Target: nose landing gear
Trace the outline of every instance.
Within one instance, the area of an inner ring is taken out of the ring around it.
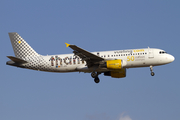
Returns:
[[[150,66],[151,76],[154,76],[155,74],[153,71],[153,66],[152,65]]]
[[[97,83],[101,82],[100,81],[100,80],[98,76],[100,73],[96,72],[98,73],[94,72],[92,72],[91,75],[93,79],[94,77],[94,82]]]

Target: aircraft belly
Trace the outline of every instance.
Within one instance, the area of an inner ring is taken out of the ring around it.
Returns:
[[[127,62],[127,65],[123,68],[128,68],[141,67],[148,66],[147,62],[145,60],[143,61],[133,61]]]

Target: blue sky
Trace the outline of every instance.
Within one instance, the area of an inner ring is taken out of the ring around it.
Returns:
[[[145,0],[128,0],[124,1],[118,0],[93,0],[89,1],[83,0],[55,0],[51,1],[37,0],[26,1],[22,0],[0,0],[0,37],[1,35],[0,53],[1,57],[0,62],[1,77],[0,82],[0,119],[3,120],[94,120],[174,120],[180,119],[180,99],[179,62],[180,16],[180,1],[176,0],[171,1],[163,0],[153,0],[149,1]],[[18,32],[40,55],[55,54],[72,53],[71,49],[65,47],[65,42],[76,45],[92,52],[97,51],[143,48],[149,47],[163,49],[177,58],[174,62],[163,66],[154,67],[155,77],[150,76],[150,68],[127,69],[127,78],[117,79],[100,75],[101,83],[95,84],[89,73],[52,73],[42,72],[18,68],[6,65],[7,58],[6,56],[14,54],[9,38],[8,32]]]

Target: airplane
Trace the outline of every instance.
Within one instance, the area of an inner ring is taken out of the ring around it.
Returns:
[[[18,33],[14,32],[13,33],[9,33],[9,35],[12,45],[14,51],[15,57],[11,56],[6,56],[12,61],[7,61],[6,64],[9,65],[18,67],[23,68],[36,70],[40,71],[53,72],[61,73],[70,72],[78,72],[91,73],[92,78],[94,78],[94,83],[99,83],[100,81],[99,77],[97,77],[101,74],[104,74],[104,76],[110,76],[113,78],[122,78],[126,77],[126,69],[130,68],[145,67],[150,67],[151,75],[152,76],[156,75],[153,71],[153,67],[156,66],[167,64],[172,62],[176,59],[171,55],[161,49],[151,48],[132,49],[122,50],[105,51],[97,52],[89,52],[75,45],[73,45],[66,43],[66,47],[70,47],[73,51],[73,54],[48,55],[46,56],[38,54]]]

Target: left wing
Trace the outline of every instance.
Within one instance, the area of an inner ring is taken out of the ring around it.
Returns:
[[[97,64],[100,62],[106,60],[100,57],[85,50],[75,45],[71,45],[67,43],[65,43],[67,48],[68,47],[69,47],[74,50],[73,53],[81,58],[83,58],[81,59],[86,61],[88,65]]]

